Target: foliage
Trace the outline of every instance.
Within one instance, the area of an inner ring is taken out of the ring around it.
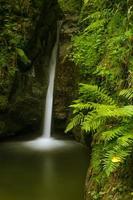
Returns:
[[[69,12],[75,13],[79,12],[81,8],[82,2],[82,0],[58,0],[59,4],[61,8],[64,12],[68,12],[71,13]]]
[[[26,49],[27,43],[30,37],[31,37],[30,33],[33,29],[33,24],[34,24],[33,20],[37,14],[39,4],[36,4],[36,1],[24,0],[25,1],[15,0],[10,1],[8,0],[1,0],[0,3],[1,22],[0,31],[0,80],[1,78],[0,85],[0,89],[1,95],[5,95],[7,97],[9,96],[15,76],[16,73],[18,69],[18,64],[17,60],[20,59],[24,64],[28,64],[31,62],[30,61],[26,54]]]
[[[31,62],[23,50],[19,48],[16,48],[17,53],[18,55],[21,59],[24,64],[30,64]]]
[[[132,152],[133,138],[133,126],[132,122],[133,118],[133,105],[129,105],[123,106],[120,105],[108,95],[106,91],[102,89],[95,85],[82,84],[80,87],[80,94],[79,99],[75,101],[71,108],[73,108],[73,114],[74,116],[68,126],[66,132],[70,130],[76,126],[80,126],[81,130],[86,132],[89,134],[93,134],[93,136],[95,143],[93,147],[92,160],[92,166],[94,167],[95,171],[99,172],[99,169],[103,170],[107,175],[114,171],[120,164],[124,162],[127,157]]]
[[[70,58],[80,69],[80,78],[82,83],[79,87],[79,98],[72,103],[74,104],[70,106],[73,112],[71,119],[66,129],[66,133],[77,126],[81,128],[81,135],[85,132],[93,138],[92,151],[92,158],[91,165],[96,175],[102,180],[101,177],[106,177],[124,165],[125,165],[128,158],[133,153],[133,127],[132,123],[133,119],[133,74],[133,62],[132,58],[133,46],[133,27],[131,21],[133,17],[133,6],[131,1],[122,1],[118,0],[110,1],[89,0],[84,2],[81,13],[79,24],[79,32],[73,37],[72,41],[73,47],[71,53]]]

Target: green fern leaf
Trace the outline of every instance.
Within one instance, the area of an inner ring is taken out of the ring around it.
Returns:
[[[130,88],[122,90],[119,94],[119,96],[122,96],[130,100],[131,99],[133,99],[133,88]]]
[[[77,115],[72,119],[71,120],[66,129],[65,132],[66,133],[73,129],[75,127],[81,124],[84,117],[82,113],[80,113]]]

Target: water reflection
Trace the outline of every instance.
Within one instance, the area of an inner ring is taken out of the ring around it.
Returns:
[[[88,159],[87,150],[81,145],[71,141],[60,141],[60,145],[57,140],[53,142],[54,144],[51,143],[51,148],[46,148],[45,144],[45,148],[41,148],[39,142],[38,144],[34,142],[26,142],[2,143],[0,147],[0,200],[83,200],[83,194],[85,177],[88,163]]]

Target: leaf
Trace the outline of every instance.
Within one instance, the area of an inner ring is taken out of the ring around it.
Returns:
[[[122,162],[121,158],[116,156],[114,156],[113,158],[112,156],[112,161],[113,163],[117,163]]]
[[[22,61],[23,62],[25,63],[23,64],[30,64],[32,62],[30,60],[22,49],[18,48],[16,48],[17,53],[20,57]]]

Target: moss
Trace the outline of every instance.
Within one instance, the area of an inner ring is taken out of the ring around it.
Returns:
[[[133,162],[133,158],[130,158],[127,162],[124,167],[120,167],[122,168],[118,171],[117,171],[111,175],[107,178],[101,183],[96,176],[96,175],[91,168],[91,165],[88,171],[88,173],[86,181],[86,200],[95,200],[93,199],[102,200],[112,200],[110,199],[117,200],[132,200],[132,196],[133,180],[132,166]]]
[[[81,8],[82,1],[80,0],[58,0],[59,3],[62,10],[65,12],[74,13],[72,14],[79,12]]]
[[[2,111],[6,109],[8,104],[8,100],[6,96],[2,96],[1,94],[0,99],[0,110]]]
[[[6,128],[6,122],[4,121],[0,121],[0,134],[4,133],[3,132]]]
[[[62,26],[60,37],[59,54],[59,56],[56,69],[55,86],[55,90],[54,105],[54,113],[53,111],[54,117],[55,122],[54,126],[57,131],[60,129],[63,130],[66,128],[66,124],[70,114],[70,111],[69,106],[74,98],[75,98],[77,89],[78,81],[78,67],[70,60],[69,55],[71,48],[71,38],[77,29],[76,24],[77,26],[78,16],[74,14],[76,13],[70,14],[72,13],[67,13],[65,16]],[[74,1],[69,2],[73,4]],[[61,126],[58,125],[61,124]]]
[[[43,104],[42,97],[38,98],[28,95],[20,95],[16,97],[15,101],[10,104],[8,104],[8,109],[7,113],[4,113],[0,115],[0,135],[3,136],[11,135],[15,134],[19,132],[27,127],[35,128],[35,126],[37,130],[39,126],[41,129],[41,121],[43,114],[43,109],[42,111]]]

